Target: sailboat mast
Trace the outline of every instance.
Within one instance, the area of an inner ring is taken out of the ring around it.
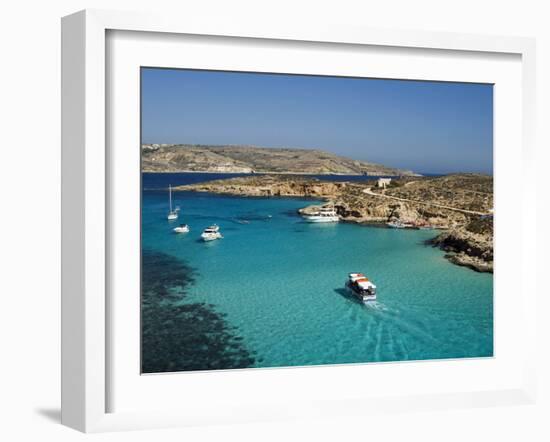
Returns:
[[[169,198],[170,214],[172,211],[172,196],[171,185],[169,185]]]

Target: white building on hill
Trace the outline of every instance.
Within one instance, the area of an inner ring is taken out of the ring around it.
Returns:
[[[377,187],[380,188],[386,188],[391,182],[391,178],[379,178],[377,182]]]

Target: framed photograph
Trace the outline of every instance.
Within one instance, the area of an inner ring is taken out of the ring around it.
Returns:
[[[528,403],[534,400],[535,277],[532,264],[535,232],[529,228],[536,193],[528,185],[534,149],[534,41],[518,38],[309,26],[299,29],[234,22],[224,24],[104,11],[85,11],[63,18],[63,37],[62,422],[85,432],[397,411]]]

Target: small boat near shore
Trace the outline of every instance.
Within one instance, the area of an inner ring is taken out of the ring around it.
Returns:
[[[305,221],[312,223],[330,223],[339,222],[339,217],[334,207],[330,206],[325,206],[320,208],[317,212],[304,216]]]
[[[375,301],[377,297],[376,292],[376,285],[369,280],[364,274],[360,273],[349,273],[347,281],[345,282],[345,286],[346,290],[354,296],[361,301],[365,303],[371,301]]]
[[[386,223],[387,226],[391,228],[400,229],[409,228],[415,228],[417,227],[413,225],[408,223],[405,223],[400,220],[393,220],[391,221]]]
[[[205,241],[212,241],[214,240],[223,238],[223,237],[219,231],[219,227],[215,224],[204,229],[204,230],[201,235],[201,238]]]
[[[189,226],[186,224],[182,224],[172,230],[176,233],[188,233],[190,230]]]

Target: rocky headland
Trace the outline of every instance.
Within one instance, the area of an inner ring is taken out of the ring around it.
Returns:
[[[476,174],[454,174],[434,178],[420,177],[406,177],[395,179],[385,188],[378,188],[375,180],[362,182],[341,182],[325,181],[303,176],[279,175],[254,175],[206,182],[175,187],[176,191],[192,191],[255,197],[311,197],[321,199],[334,206],[342,221],[365,224],[374,223],[380,224],[398,220],[411,228],[434,228],[442,231],[428,243],[446,251],[449,261],[482,272],[493,272],[493,180],[491,176]],[[317,211],[319,205],[313,205],[300,209],[301,215]]]
[[[230,178],[210,181],[194,184],[173,187],[174,191],[184,190],[243,196],[260,197],[285,196],[288,197],[314,197],[327,199],[338,197],[349,184],[345,182],[337,182],[323,181],[309,177],[285,175],[253,175],[251,176]]]
[[[492,217],[474,218],[466,225],[449,229],[427,242],[448,252],[446,258],[458,265],[465,266],[480,272],[493,272],[493,220]]]

